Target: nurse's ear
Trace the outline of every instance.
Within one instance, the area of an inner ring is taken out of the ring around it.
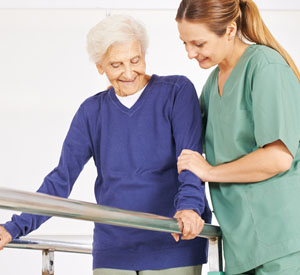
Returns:
[[[225,34],[228,40],[229,41],[233,41],[236,36],[237,32],[237,27],[236,22],[232,21],[234,22],[232,22],[228,25],[226,29],[226,33]]]
[[[96,66],[99,73],[99,74],[103,75],[104,73],[104,71],[101,65],[102,64],[97,63]]]

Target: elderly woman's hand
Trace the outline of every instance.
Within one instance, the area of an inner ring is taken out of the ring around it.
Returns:
[[[204,225],[204,221],[198,214],[198,213],[193,210],[180,210],[179,212],[178,210],[174,216],[178,221],[178,223],[181,233],[182,231],[182,235],[181,239],[186,240],[194,239],[202,230]],[[173,233],[172,234],[172,235],[177,242],[179,241],[179,234]]]
[[[0,226],[0,250],[2,250],[5,245],[9,243],[12,239],[12,238],[9,232],[2,226]]]
[[[195,151],[184,149],[179,156],[177,161],[178,173],[180,173],[184,170],[188,170],[193,173],[197,176],[204,182],[209,181],[209,176],[208,176],[210,171],[213,167],[205,160],[201,154]]]

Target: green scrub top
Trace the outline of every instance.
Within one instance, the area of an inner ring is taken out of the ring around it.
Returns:
[[[205,150],[207,161],[214,166],[236,160],[262,147],[279,139],[285,144],[294,157],[293,165],[287,172],[281,173],[265,181],[246,183],[209,183],[214,211],[223,232],[226,272],[234,274],[244,272],[252,269],[262,264],[300,250],[300,148],[299,144],[300,136],[300,84],[294,73],[279,53],[271,48],[259,45],[251,45],[246,50],[236,65],[224,86],[222,97],[218,91],[218,67],[212,72],[203,89],[200,99],[203,115]]]

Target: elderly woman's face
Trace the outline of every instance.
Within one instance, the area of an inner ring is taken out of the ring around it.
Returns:
[[[145,64],[145,57],[142,51],[141,47],[140,42],[136,41],[125,43],[116,44],[110,47],[102,60],[101,64],[97,64],[97,67],[100,74],[105,73],[110,82],[114,88],[117,95],[122,96],[126,96],[131,95],[137,92],[143,88],[147,84],[148,80],[147,76],[145,74],[146,65]]]

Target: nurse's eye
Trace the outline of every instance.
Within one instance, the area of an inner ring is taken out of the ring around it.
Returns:
[[[138,57],[133,57],[135,58],[131,59],[131,63],[133,64],[137,64],[140,60],[140,58]]]
[[[204,43],[196,43],[195,46],[199,48],[201,48],[205,45],[205,41]]]
[[[111,66],[114,68],[119,68],[121,64],[120,62],[113,62],[115,63],[111,63]]]

